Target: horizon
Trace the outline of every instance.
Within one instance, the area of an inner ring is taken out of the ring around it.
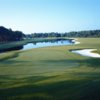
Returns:
[[[100,30],[100,29],[96,29],[92,30],[94,29],[90,30],[85,30],[73,31],[60,32],[37,32],[25,34],[22,30],[16,30],[18,29],[14,30],[12,28],[8,28],[4,26],[0,26],[1,27],[3,27],[9,30],[16,31],[20,31],[26,35],[34,34],[37,33],[35,34],[41,33],[45,34],[45,33],[49,34],[47,33],[54,33],[63,34],[73,32],[77,32],[90,31],[95,31],[98,30],[96,31]]]
[[[77,31],[92,30],[96,30],[100,29],[100,19],[99,21],[100,15],[99,10],[100,8],[99,3],[100,5],[100,0],[61,0],[0,0],[0,12],[2,13],[1,15],[0,22],[0,26],[3,26],[7,28],[11,28],[13,30],[17,30],[21,31],[26,34],[35,33],[42,33],[57,32],[61,33],[68,32]]]

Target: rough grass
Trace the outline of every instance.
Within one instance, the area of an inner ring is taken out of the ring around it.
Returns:
[[[100,59],[98,58],[93,58],[81,56],[77,54],[70,52],[70,50],[75,49],[89,48],[98,49],[98,52],[100,52],[100,39],[98,38],[90,38],[84,39],[86,38],[82,38],[77,40],[81,42],[81,44],[69,46],[65,46],[51,47],[41,48],[24,51],[19,51],[12,52],[5,54],[1,54],[0,57],[0,100],[100,100],[100,94],[99,96],[100,90]]]

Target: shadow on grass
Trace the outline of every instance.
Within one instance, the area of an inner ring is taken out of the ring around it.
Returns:
[[[0,98],[1,98],[0,100],[9,100],[7,99],[12,100],[100,100],[100,81],[99,79],[95,81],[91,79],[87,79],[73,80],[69,80],[51,83],[45,84],[29,84],[33,82],[33,81],[36,82],[33,80],[32,82],[32,79],[37,79],[35,80],[38,81],[48,79],[53,77],[41,77],[43,76],[35,77],[36,76],[33,77],[23,78],[26,79],[27,85],[24,85],[16,87],[5,89],[0,89]]]
[[[15,64],[22,64],[23,65],[28,62],[29,64],[29,61],[19,61],[11,60],[8,60],[0,62],[0,64],[8,65]],[[4,66],[7,67],[8,67],[8,66]],[[9,67],[10,67],[11,66],[9,66]]]
[[[85,60],[84,59],[83,64],[86,64],[86,66],[91,67],[97,68],[100,67],[100,59],[98,58],[92,58],[90,59]]]
[[[48,63],[56,64],[60,65],[60,64],[64,65],[64,63],[67,67],[68,64],[72,64],[74,67],[76,63],[77,65],[75,66],[83,66],[90,67],[99,68],[100,66],[100,59],[98,58],[88,58],[84,60],[82,59],[69,59],[68,61],[68,59],[54,60],[42,60],[42,62],[46,63],[50,64]]]
[[[96,69],[96,68],[100,68],[100,59],[98,58],[90,58],[83,60],[79,60],[80,66],[90,67]]]
[[[20,52],[16,52],[12,54],[7,54],[7,55],[1,58],[0,57],[0,62],[3,61],[7,60],[18,57],[19,53]]]
[[[54,67],[55,69],[55,65],[56,66],[63,69],[63,65],[64,66],[67,68],[68,66],[68,68],[72,67],[76,67],[79,66],[79,60],[74,60],[70,59],[72,60],[64,59],[60,59],[62,60],[41,60],[41,63],[43,63],[50,66],[52,67],[50,68]]]

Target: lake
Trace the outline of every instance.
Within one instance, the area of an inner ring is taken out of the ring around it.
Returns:
[[[67,45],[65,46],[69,45],[76,44],[76,42],[73,42],[72,39],[55,39],[51,40],[47,40],[30,43],[27,43],[27,44],[15,47],[3,49],[0,50],[0,53],[3,53],[8,51],[21,50],[27,50],[35,48],[38,48],[52,46],[62,46]]]
[[[56,40],[54,41],[49,41],[41,42],[33,43],[29,43],[23,46],[22,50],[26,50],[34,48],[38,48],[52,46],[58,46],[71,45],[74,43],[70,41],[72,40]]]

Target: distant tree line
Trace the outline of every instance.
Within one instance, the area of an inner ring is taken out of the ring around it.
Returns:
[[[6,43],[5,42],[18,41],[22,40],[24,36],[25,36],[23,32],[19,31],[12,31],[12,29],[8,29],[2,26],[0,26],[0,43],[4,43],[2,42]]]
[[[97,37],[95,38],[100,38],[100,30],[93,30],[85,31],[81,31],[75,32],[77,31],[70,32],[60,33],[56,32],[42,33],[34,33],[25,35],[23,32],[19,31],[12,31],[12,29],[8,29],[2,26],[0,26],[0,43],[2,43],[14,41],[20,41],[24,39],[39,38],[44,38],[55,37],[59,38],[57,37],[66,37],[70,38],[77,37],[75,38],[80,37],[78,38],[82,37],[87,38],[88,37],[92,38]]]
[[[28,34],[27,37],[30,38],[42,38],[55,37],[70,37],[68,38],[75,37],[80,37],[78,38],[82,37],[87,38],[87,37],[94,38],[92,37],[100,38],[100,30],[91,30],[87,31],[82,31],[74,32],[76,31],[70,32],[60,33],[56,32],[44,33],[36,33]]]

